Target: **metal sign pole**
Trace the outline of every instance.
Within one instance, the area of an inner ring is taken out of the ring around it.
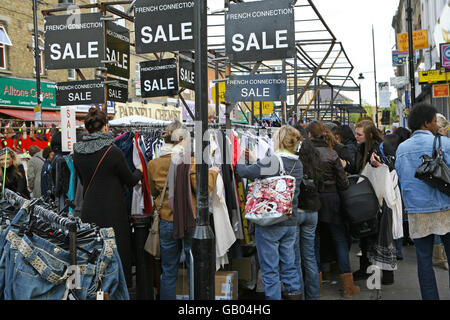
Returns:
[[[197,176],[196,174],[197,184],[196,211],[197,215],[196,226],[192,242],[192,251],[194,259],[194,300],[214,300],[215,296],[215,238],[209,220],[208,176],[208,166],[203,157],[203,149],[204,151],[209,143],[203,138],[208,127],[208,67],[207,44],[207,5],[206,0],[195,0],[195,7],[194,32],[195,46],[195,74],[196,78],[195,85],[195,106],[196,124],[195,135]],[[198,129],[199,125],[201,125],[201,130]]]
[[[34,31],[34,45],[35,67],[36,78],[37,100],[37,105],[36,109],[34,113],[35,126],[37,127],[41,124],[42,118],[41,95],[41,90],[40,67],[41,69],[40,61],[39,38],[39,33],[37,21],[37,1],[33,0],[33,9]]]

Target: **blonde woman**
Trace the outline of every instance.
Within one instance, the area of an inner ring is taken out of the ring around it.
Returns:
[[[437,114],[437,121],[438,133],[445,137],[447,137],[447,134],[450,126],[450,122],[446,120],[446,118],[441,114]]]
[[[5,188],[15,192],[24,197],[30,200],[30,194],[27,187],[27,182],[24,168],[14,151],[9,148],[4,148],[0,150],[0,168],[1,166],[0,175],[0,183],[3,184],[3,177],[6,166]]]
[[[281,157],[286,173],[296,178],[296,183],[293,200],[293,210],[292,215],[288,220],[269,226],[264,226],[255,225],[255,234],[258,257],[262,273],[265,295],[268,300],[281,300],[281,284],[283,282],[287,300],[301,300],[302,295],[299,274],[295,262],[295,253],[294,248],[297,234],[298,216],[298,198],[300,191],[300,185],[303,178],[303,167],[296,152],[303,139],[298,131],[290,126],[282,126],[274,136],[274,145],[275,153]],[[273,155],[257,161],[256,157],[252,151],[245,149],[245,157],[252,162],[257,162],[251,165],[245,165],[242,158],[237,165],[236,170],[239,176],[252,180],[271,177],[279,175],[280,164],[277,156]]]

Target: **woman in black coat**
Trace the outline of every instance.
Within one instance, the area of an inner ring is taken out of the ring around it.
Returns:
[[[131,274],[131,234],[123,190],[123,186],[135,186],[142,178],[141,167],[132,173],[127,165],[122,151],[115,146],[113,136],[108,133],[107,116],[104,112],[96,108],[91,108],[85,122],[85,126],[89,134],[84,136],[82,140],[74,145],[74,165],[83,188],[84,199],[81,211],[82,222],[93,223],[102,228],[110,227],[114,228],[117,245],[128,287],[132,287]],[[103,156],[104,158],[94,176],[94,173]]]
[[[27,187],[27,182],[23,165],[21,164],[16,155],[14,151],[9,148],[4,148],[0,150],[0,186],[3,182],[3,176],[6,164],[5,188],[15,192],[25,198],[30,199],[30,195],[29,191]]]

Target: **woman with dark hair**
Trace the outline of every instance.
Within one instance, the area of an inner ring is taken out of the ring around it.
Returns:
[[[356,155],[358,148],[357,142],[355,138],[355,135],[353,131],[349,125],[342,125],[340,129],[340,132],[342,140],[341,139],[342,144],[346,146],[351,155],[353,164],[356,160]],[[350,167],[354,166],[355,165],[350,165]]]
[[[319,195],[321,203],[321,207],[319,211],[319,220],[330,232],[332,241],[336,251],[338,264],[341,275],[341,279],[344,290],[344,297],[350,297],[359,294],[360,288],[354,285],[353,276],[351,270],[349,255],[349,245],[346,232],[345,219],[340,209],[340,200],[339,191],[343,191],[347,189],[349,184],[346,174],[337,153],[333,149],[333,145],[334,137],[327,132],[323,124],[319,122],[314,122],[308,125],[306,129],[313,144],[318,151],[320,156],[319,166],[322,172],[322,182],[319,186]]]
[[[14,151],[7,147],[0,150],[0,184],[4,183],[3,182],[3,178],[5,178],[5,188],[15,192],[24,197],[30,200],[30,195],[29,191],[27,187],[27,183],[24,168]],[[5,168],[6,166],[6,177],[4,177]]]
[[[96,108],[91,108],[85,120],[85,127],[89,134],[83,136],[82,140],[74,145],[74,165],[78,176],[83,187],[83,203],[81,211],[81,218],[83,222],[94,223],[101,228],[113,227],[118,250],[122,263],[126,281],[128,286],[132,287],[131,266],[131,232],[125,205],[123,186],[135,186],[142,178],[142,166],[132,173],[129,168],[121,151],[114,143],[114,138],[108,131],[108,124],[107,115],[102,111]]]
[[[298,152],[299,158],[303,165],[303,179],[300,188],[300,195],[298,199],[298,210],[299,216],[298,220],[297,237],[295,245],[295,263],[299,271],[301,287],[303,289],[305,300],[319,300],[321,291],[322,274],[319,272],[320,256],[315,252],[319,253],[319,240],[316,236],[316,230],[318,222],[318,211],[321,206],[318,187],[321,182],[321,171],[319,166],[317,165],[320,161],[320,155],[313,145],[305,129],[299,125],[294,126],[300,133],[304,139]]]

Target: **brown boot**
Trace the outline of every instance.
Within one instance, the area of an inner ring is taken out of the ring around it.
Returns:
[[[322,283],[323,281],[323,275],[321,271],[319,274],[320,291],[320,295],[322,298],[323,294],[323,289],[322,291],[323,287]]]
[[[285,300],[302,300],[302,293],[298,293],[300,294],[285,294],[284,297]]]
[[[340,274],[344,290],[344,298],[348,298],[352,296],[356,295],[360,293],[360,289],[359,287],[354,285],[353,277],[353,273],[349,273],[345,274]]]

